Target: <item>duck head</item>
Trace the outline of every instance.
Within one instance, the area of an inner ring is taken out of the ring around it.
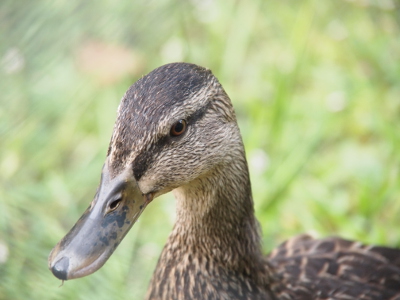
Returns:
[[[175,63],[160,67],[143,77],[130,87],[122,99],[103,170],[99,187],[95,196],[88,209],[64,238],[55,247],[49,255],[49,268],[58,279],[65,280],[86,276],[98,270],[108,259],[148,204],[156,197],[177,188],[182,188],[208,173],[218,165],[231,163],[236,156],[234,151],[243,151],[241,139],[234,112],[229,98],[218,81],[209,70],[192,64]]]

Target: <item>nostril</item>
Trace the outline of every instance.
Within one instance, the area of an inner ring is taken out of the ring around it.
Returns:
[[[67,280],[68,270],[69,264],[69,260],[67,257],[63,257],[55,263],[51,269],[52,273],[58,278],[62,280]]]
[[[113,201],[109,204],[109,208],[111,212],[112,211],[116,209],[120,205],[121,199],[118,199]]]

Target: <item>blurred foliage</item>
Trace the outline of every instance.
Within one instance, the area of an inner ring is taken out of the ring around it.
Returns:
[[[22,1],[2,0],[0,7],[0,299],[139,299],[143,297],[158,256],[172,226],[174,218],[174,202],[171,195],[155,201],[145,212],[113,256],[102,269],[89,277],[66,282],[59,288],[60,282],[47,270],[47,256],[52,248],[72,226],[91,201],[98,183],[119,100],[130,84],[159,65],[175,61],[192,62],[212,69],[231,97],[236,109],[247,150],[257,214],[262,226],[266,252],[290,236],[304,232],[311,232],[318,236],[337,235],[370,243],[400,247],[399,167],[400,163],[400,17],[398,4],[391,0],[318,1],[314,0],[252,1],[193,0],[125,1]]]

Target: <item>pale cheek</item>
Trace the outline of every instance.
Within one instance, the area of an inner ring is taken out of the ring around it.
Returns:
[[[195,141],[189,145],[183,145],[172,150],[162,152],[154,159],[155,163],[143,174],[138,183],[139,188],[144,194],[155,191],[162,190],[170,190],[186,184],[208,172],[211,169],[219,162],[221,161],[221,158],[216,156],[216,152],[210,147],[202,143],[202,141]]]
[[[148,178],[141,178],[138,184],[140,190],[143,194],[147,194],[153,191],[154,187],[154,180],[152,180]]]
[[[185,169],[174,166],[174,168],[168,167],[161,165],[157,165],[157,167],[149,169],[140,179],[138,183],[139,188],[144,195],[150,192],[156,192],[162,194],[167,192],[183,184],[185,179],[187,176]]]

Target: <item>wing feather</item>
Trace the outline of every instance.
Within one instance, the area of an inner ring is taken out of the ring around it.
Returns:
[[[385,299],[400,300],[400,250],[377,246],[367,246],[360,243],[334,237],[322,239],[315,239],[308,235],[301,235],[288,240],[272,251],[268,258],[275,267],[282,280],[273,287],[278,296],[285,299],[356,299],[381,300]]]

